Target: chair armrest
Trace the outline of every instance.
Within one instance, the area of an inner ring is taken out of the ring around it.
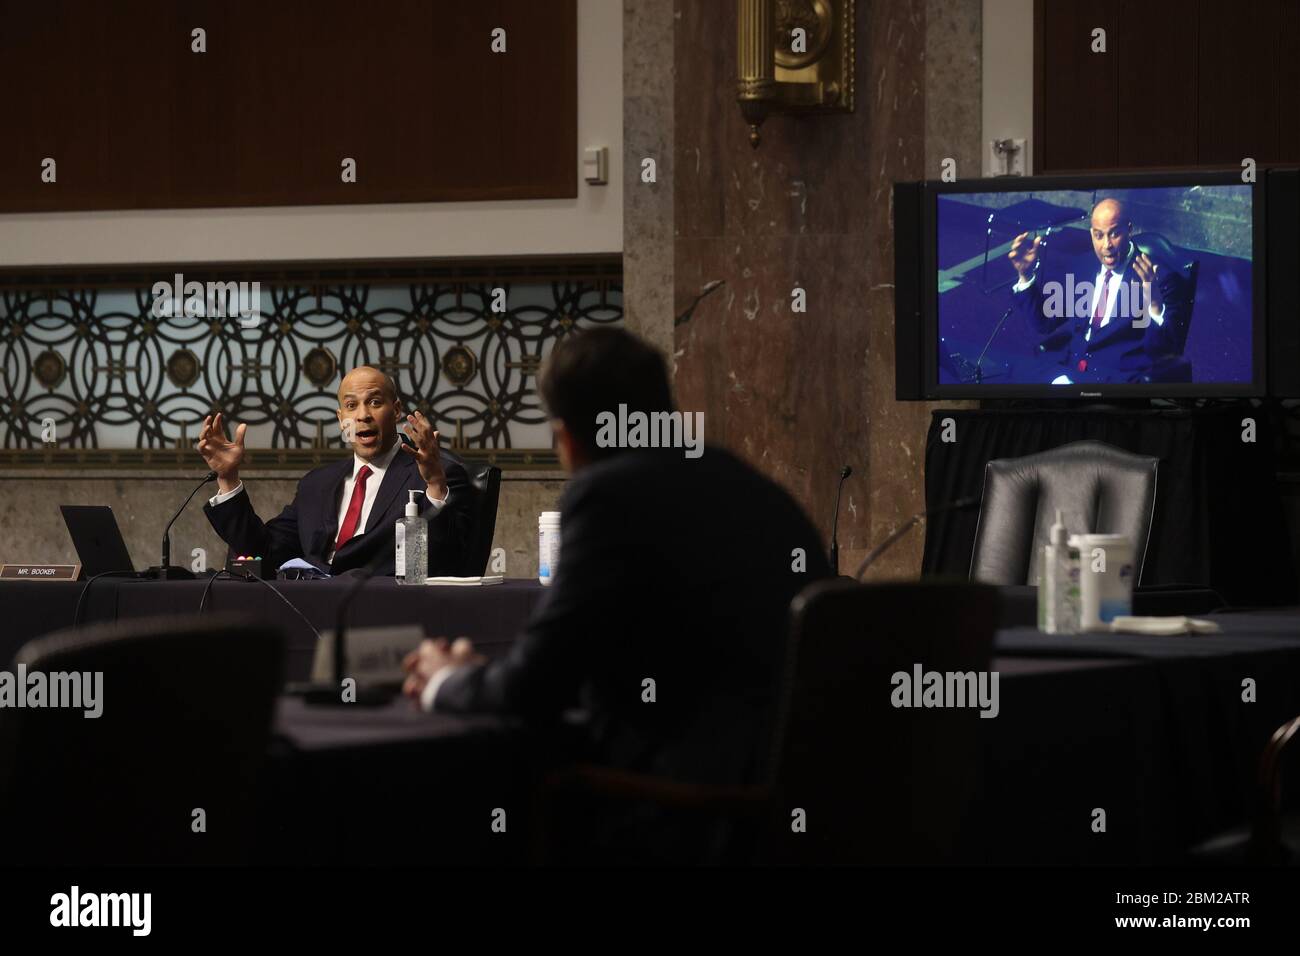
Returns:
[[[1281,847],[1281,761],[1286,747],[1300,731],[1300,717],[1296,717],[1274,731],[1260,758],[1255,812],[1251,833],[1248,854],[1252,862],[1278,862],[1278,854]]]

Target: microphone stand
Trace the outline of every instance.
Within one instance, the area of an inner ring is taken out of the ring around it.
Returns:
[[[346,655],[346,632],[349,609],[365,585],[388,556],[382,550],[364,567],[356,581],[343,597],[336,612],[336,625],[332,638],[333,684],[312,686],[303,693],[304,702],[309,705],[322,706],[382,706],[393,700],[396,695],[388,688],[357,685],[354,689],[355,701],[344,701],[342,687],[347,668]]]
[[[982,371],[982,363],[997,334],[1001,329],[1013,310],[1015,306],[1009,306],[999,319],[975,363],[975,384],[983,384]]]
[[[161,561],[159,566],[149,568],[144,576],[151,579],[164,580],[195,580],[195,574],[187,569],[170,565],[171,551],[170,530],[198,491],[207,484],[217,479],[216,471],[209,471],[199,484],[195,487],[182,505],[167,524],[163,536],[161,548]]]
[[[832,531],[829,556],[830,565],[834,574],[839,575],[839,564],[838,560],[839,550],[837,536],[838,516],[843,485],[844,481],[853,473],[851,467],[846,465],[842,468],[838,485],[832,527]]]
[[[866,555],[853,575],[853,580],[860,581],[864,573],[876,560],[920,522],[931,516],[935,516],[953,510],[959,510],[979,504],[980,499],[975,496],[968,496],[931,510],[924,510],[915,514]]]

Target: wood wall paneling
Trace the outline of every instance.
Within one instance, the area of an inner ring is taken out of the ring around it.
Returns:
[[[1254,0],[1229,4],[1214,0],[1144,0],[1140,2],[1065,0],[1035,0],[1035,172],[1043,173],[1118,168],[1239,164],[1247,155],[1262,163],[1300,163],[1300,0]],[[1108,30],[1108,53],[1092,54],[1089,47],[1091,30],[1098,25]]]
[[[1279,161],[1300,161],[1300,61],[1300,0],[1280,0],[1280,10],[1275,34],[1277,46],[1279,104],[1278,141]]]
[[[1149,0],[1125,5],[1118,19],[1110,53],[1116,73],[1116,166],[1139,167],[1183,164],[1196,152],[1198,124],[1195,79],[1198,74],[1197,18],[1187,16],[1188,0]]]
[[[1197,163],[1239,164],[1245,155],[1269,162],[1277,158],[1277,134],[1274,122],[1277,104],[1275,36],[1273,32],[1276,7],[1274,0],[1256,0],[1250,3],[1218,4],[1201,0],[1193,9],[1199,14],[1201,31],[1199,48],[1202,68],[1197,75],[1199,126]],[[1291,90],[1294,111],[1294,98],[1300,91]]]
[[[1073,169],[1115,165],[1117,158],[1117,125],[1118,83],[1114,45],[1117,40],[1117,0],[1106,0],[1086,4],[1038,0],[1035,5],[1036,31],[1041,48],[1040,74],[1035,91],[1036,110],[1035,151],[1042,169]],[[1092,52],[1092,30],[1103,27],[1107,33],[1107,54]]]
[[[448,0],[380,0],[360,6],[349,0],[189,0],[129,0],[111,4],[74,0],[0,0],[0,108],[6,118],[5,146],[0,151],[0,212],[60,210],[554,198],[577,196],[577,0],[484,0],[469,5]],[[58,185],[40,183],[40,162],[47,155],[58,160]],[[507,54],[492,54],[489,34],[497,25],[507,30]],[[198,25],[207,31],[207,53],[190,53],[190,31]],[[357,184],[344,184],[339,174],[344,156],[358,160]]]

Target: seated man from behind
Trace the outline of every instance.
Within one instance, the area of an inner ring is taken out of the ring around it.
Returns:
[[[786,492],[725,451],[715,448],[635,448],[605,447],[597,416],[673,409],[664,361],[656,351],[621,329],[597,329],[577,333],[559,344],[541,372],[538,388],[548,410],[561,463],[572,477],[561,498],[561,551],[551,592],[508,654],[489,663],[475,655],[468,641],[427,641],[407,659],[406,693],[431,710],[457,712],[496,711],[545,722],[578,705],[588,712],[590,757],[605,765],[699,783],[742,784],[762,781],[771,744],[780,672],[785,659],[790,600],[808,584],[831,573],[818,533]]]
[[[196,447],[217,478],[219,491],[204,507],[209,522],[234,553],[260,555],[273,569],[295,557],[335,575],[379,561],[375,574],[394,575],[395,523],[403,517],[410,490],[417,490],[420,513],[429,519],[429,575],[460,575],[471,528],[470,484],[463,463],[438,447],[438,434],[419,412],[404,417],[412,446],[402,442],[397,430],[403,411],[392,378],[376,369],[363,365],[350,371],[340,383],[337,416],[346,438],[351,438],[352,456],[311,470],[300,482],[294,499],[278,516],[264,523],[255,511],[238,473],[244,457],[245,424],[237,426],[233,441],[225,436],[221,414],[206,418]]]

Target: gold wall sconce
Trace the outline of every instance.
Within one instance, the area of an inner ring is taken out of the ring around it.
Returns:
[[[738,104],[750,131],[750,146],[757,147],[760,141],[759,128],[770,113],[852,112],[854,105],[854,0],[738,0]]]

